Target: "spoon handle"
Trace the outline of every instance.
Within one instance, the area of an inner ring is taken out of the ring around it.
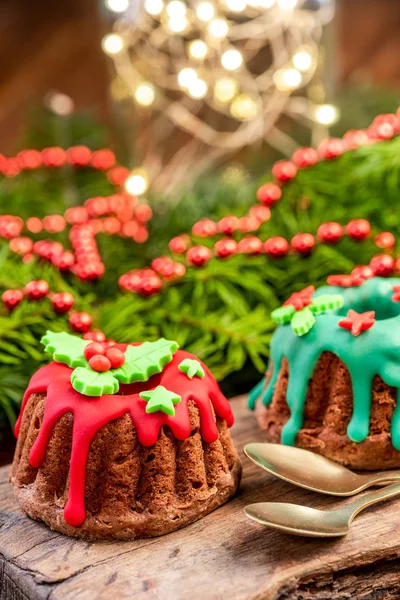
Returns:
[[[376,472],[370,475],[365,474],[365,477],[372,483],[381,483],[400,480],[400,470],[398,469],[396,470],[392,470],[382,471]]]
[[[376,503],[390,498],[400,494],[400,482],[365,494],[359,497],[350,503],[345,507],[345,511],[347,511],[349,516],[349,523],[353,520],[356,515],[364,509]]]

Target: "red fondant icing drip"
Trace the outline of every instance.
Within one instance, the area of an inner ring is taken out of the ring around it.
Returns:
[[[72,526],[80,526],[85,518],[84,498],[85,494],[85,475],[87,458],[91,443],[99,430],[111,421],[128,412],[136,429],[140,443],[145,446],[151,446],[156,443],[162,426],[168,426],[177,440],[183,440],[190,436],[190,424],[188,401],[192,398],[199,410],[202,436],[205,441],[210,443],[218,439],[218,431],[215,420],[214,412],[231,426],[233,422],[233,415],[228,401],[222,394],[216,381],[206,366],[202,365],[206,376],[202,379],[196,377],[192,380],[178,370],[178,365],[185,358],[196,358],[185,351],[177,351],[171,363],[164,368],[163,372],[150,378],[148,382],[120,386],[120,395],[107,395],[97,398],[88,397],[80,394],[73,389],[70,383],[72,369],[58,363],[52,363],[40,369],[32,378],[24,396],[21,412],[15,430],[18,436],[23,412],[27,402],[32,393],[47,392],[43,422],[30,454],[30,462],[33,467],[39,467],[45,457],[48,444],[55,426],[64,414],[71,412],[74,419],[72,445],[70,464],[70,479],[68,499],[64,511],[64,519]],[[138,396],[141,391],[154,389],[159,384],[181,396],[181,402],[175,406],[175,416],[172,417],[161,412],[150,414],[145,413],[147,403]]]

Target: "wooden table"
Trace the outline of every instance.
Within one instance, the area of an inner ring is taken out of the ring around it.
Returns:
[[[371,508],[356,519],[349,535],[342,539],[322,541],[292,537],[268,530],[248,520],[243,513],[243,507],[249,503],[266,500],[301,502],[315,507],[334,506],[337,500],[295,488],[266,474],[243,457],[244,475],[240,493],[234,500],[191,526],[163,537],[129,542],[87,542],[65,537],[24,516],[14,501],[11,486],[7,483],[9,467],[0,468],[0,600],[67,600],[118,600],[122,599],[149,600],[213,600],[225,598],[239,600],[382,599],[400,599],[400,505],[394,500]],[[262,440],[253,416],[245,407],[245,399],[239,398],[232,401],[237,420],[233,432],[236,443],[240,449],[246,442]]]

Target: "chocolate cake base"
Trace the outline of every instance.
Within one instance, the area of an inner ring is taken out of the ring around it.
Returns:
[[[194,401],[189,403],[191,434],[186,440],[177,441],[168,428],[164,427],[156,444],[147,448],[140,444],[130,416],[126,415],[111,422],[101,429],[91,444],[86,469],[85,505],[86,518],[82,526],[74,527],[65,522],[63,511],[68,497],[69,479],[69,464],[71,448],[73,417],[71,413],[62,417],[55,428],[44,461],[38,470],[29,464],[29,453],[41,427],[46,399],[45,394],[32,394],[25,410],[13,465],[11,480],[14,485],[15,495],[22,509],[34,519],[43,521],[53,529],[65,534],[92,539],[130,539],[157,536],[176,530],[202,517],[228,500],[238,488],[241,474],[241,465],[225,421],[217,418],[219,440],[208,444],[201,438],[199,413]]]
[[[343,362],[335,355],[329,352],[324,352],[319,359],[309,384],[304,412],[304,423],[296,438],[296,446],[314,451],[353,469],[372,470],[395,468],[400,467],[400,451],[395,450],[391,442],[390,425],[396,402],[397,389],[386,385],[380,377],[375,377],[372,388],[372,402],[370,422],[370,433],[364,441],[359,443],[352,442],[348,437],[346,431],[352,414],[353,404],[352,387],[348,370]],[[265,407],[259,400],[256,407],[256,414],[260,427],[265,431],[268,442],[278,443],[281,441],[281,430],[291,414],[286,401],[286,391],[290,375],[287,361],[284,358],[275,388],[271,404]],[[267,374],[267,382],[271,373]]]

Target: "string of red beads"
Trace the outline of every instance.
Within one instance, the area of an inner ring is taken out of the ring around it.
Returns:
[[[85,339],[89,339],[96,341],[103,342],[106,338],[103,332],[96,330],[90,331],[93,321],[92,316],[86,312],[76,312],[72,311],[75,301],[74,296],[69,292],[60,292],[52,293],[48,283],[43,280],[33,280],[26,284],[24,290],[16,289],[9,289],[4,291],[1,297],[2,302],[6,309],[11,312],[25,299],[29,301],[39,302],[45,298],[49,298],[51,302],[54,312],[58,314],[65,314],[69,313],[69,323],[74,332],[85,333]]]
[[[219,234],[226,236],[257,231],[262,224],[270,219],[271,211],[275,204],[281,200],[283,186],[294,179],[300,170],[311,167],[320,161],[334,159],[346,152],[382,140],[391,138],[400,132],[400,107],[396,114],[386,114],[377,116],[370,127],[364,130],[350,130],[341,138],[330,138],[322,142],[316,150],[312,148],[300,148],[293,153],[292,160],[280,160],[271,168],[274,181],[263,184],[256,193],[259,204],[251,207],[248,215],[240,219],[233,215],[226,216],[216,222],[208,218],[202,219],[192,226],[192,236],[199,238],[209,238]],[[327,222],[320,225],[315,236],[307,232],[297,234],[289,241],[280,236],[275,236],[263,241],[255,235],[242,238],[239,242],[229,237],[217,240],[212,250],[206,245],[193,245],[190,237],[186,233],[172,238],[169,243],[169,250],[176,255],[184,255],[187,265],[199,268],[203,267],[214,257],[222,259],[238,254],[248,254],[253,255],[264,253],[274,258],[281,258],[292,252],[305,256],[311,254],[318,243],[329,244],[336,244],[346,235],[357,242],[371,237],[371,224],[365,219],[353,219],[343,226],[336,222]],[[374,257],[369,266],[356,267],[359,276],[390,275],[395,271],[400,271],[400,257],[397,261],[386,254]],[[140,282],[149,277],[149,269],[143,269],[122,275],[120,279],[121,288],[146,295]],[[390,251],[394,248],[395,238],[391,232],[381,232],[375,236],[374,243],[378,248]],[[160,292],[163,283],[159,277],[153,280],[152,293]],[[182,266],[182,278],[186,270],[184,265],[180,262]],[[153,277],[158,275],[153,269]]]
[[[70,271],[82,280],[96,280],[104,274],[105,268],[98,251],[95,235],[101,232],[110,235],[118,235],[125,238],[130,238],[137,243],[143,243],[148,239],[147,222],[152,218],[152,209],[147,205],[138,203],[137,199],[124,192],[121,192],[110,196],[89,198],[83,205],[67,209],[63,215],[58,214],[48,215],[41,219],[34,216],[27,219],[25,223],[21,218],[11,215],[0,215],[0,237],[10,240],[9,245],[12,251],[22,256],[23,261],[27,262],[35,256],[48,261],[63,272]],[[114,153],[108,149],[103,149],[92,152],[88,147],[82,145],[64,149],[57,147],[46,148],[41,151],[31,149],[22,151],[15,157],[6,157],[0,153],[0,173],[7,177],[16,177],[20,172],[43,168],[60,168],[67,164],[79,168],[93,168],[104,172],[111,183],[119,188],[124,184],[129,174],[128,168],[117,166]],[[43,231],[54,234],[62,232],[68,225],[72,226],[70,237],[75,254],[63,247],[60,243],[50,240],[35,241],[26,235],[21,236],[24,226],[30,234],[38,234]]]

